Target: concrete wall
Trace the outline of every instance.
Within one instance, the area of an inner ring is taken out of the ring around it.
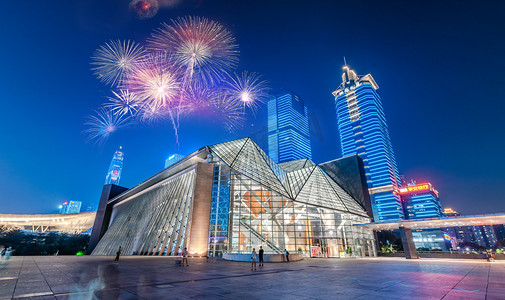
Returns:
[[[127,190],[127,188],[112,184],[108,184],[103,186],[102,192],[99,204],[97,210],[95,219],[89,243],[85,253],[91,254],[94,249],[107,230],[110,220],[112,209],[112,205],[108,205],[108,201],[113,198]]]
[[[233,261],[251,262],[250,253],[243,253],[239,254],[233,253],[224,253],[223,255],[223,259]],[[265,263],[270,262],[284,262],[286,257],[282,254],[264,254],[264,261]],[[293,261],[299,261],[303,259],[303,258],[302,254],[301,254],[295,253],[297,254],[289,254],[289,258],[290,262]]]
[[[212,191],[213,164],[198,162],[196,170],[196,177],[193,195],[193,202],[192,207],[190,231],[188,245],[188,251],[190,255],[205,256],[207,253],[209,230],[209,225],[211,205]]]

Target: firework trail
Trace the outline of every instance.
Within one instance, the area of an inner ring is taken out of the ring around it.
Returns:
[[[112,91],[115,97],[108,97],[109,102],[104,105],[105,107],[110,109],[115,115],[119,115],[121,117],[129,115],[130,116],[135,116],[139,110],[140,102],[137,96],[133,93],[127,90],[120,89],[118,93]]]
[[[234,100],[230,97],[225,94],[220,93],[215,97],[211,100],[209,108],[217,118],[220,121],[225,125],[225,129],[229,132],[233,132],[243,125],[245,118],[245,113],[243,107],[240,102]]]
[[[132,0],[129,5],[130,10],[132,10],[136,15],[138,19],[147,19],[153,17],[157,13],[159,8],[159,4],[157,0]]]
[[[148,48],[155,51],[162,52],[170,52],[174,54],[178,63],[182,65],[185,69],[185,76],[192,80],[201,80],[204,85],[214,85],[220,82],[225,74],[235,67],[238,62],[238,47],[232,34],[219,23],[204,18],[198,17],[187,16],[172,21],[171,25],[163,23],[161,28],[157,29],[148,41]]]
[[[264,102],[268,94],[268,89],[267,82],[261,79],[261,75],[257,73],[244,71],[241,75],[234,73],[224,84],[224,92],[226,93],[236,101],[239,101],[244,107],[248,107],[254,112],[256,111],[260,104]]]
[[[125,79],[124,84],[125,88],[137,95],[142,111],[142,118],[149,120],[158,119],[164,115],[168,115],[172,122],[177,142],[178,144],[178,118],[180,107],[180,90],[181,84],[180,80],[181,76],[181,68],[175,63],[172,55],[167,53],[156,53],[145,56],[143,60],[138,63],[134,71]]]
[[[82,132],[87,135],[86,142],[90,142],[94,141],[95,145],[97,142],[99,146],[103,145],[110,135],[112,133],[116,130],[122,127],[129,125],[130,123],[129,117],[122,116],[115,114],[109,110],[104,108],[99,108],[96,112],[96,116],[89,116],[84,124],[89,127]]]
[[[145,51],[141,45],[132,41],[111,40],[107,43],[96,50],[94,54],[91,58],[93,67],[94,74],[103,82],[107,84],[114,85],[122,80],[121,79],[129,74],[134,70],[136,65],[142,58],[145,54]]]

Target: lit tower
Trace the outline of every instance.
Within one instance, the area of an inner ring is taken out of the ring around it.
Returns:
[[[380,97],[377,93],[378,85],[370,74],[363,76],[359,76],[351,69],[346,64],[343,68],[342,82],[334,93],[337,117],[342,153],[344,157],[349,155],[358,154],[363,160],[375,221],[403,219],[404,215],[400,197],[394,192],[400,183],[400,179],[393,150],[390,139],[385,116]]]
[[[113,184],[118,185],[119,183],[123,165],[123,157],[124,155],[122,151],[122,147],[120,146],[119,150],[116,151],[114,155],[108,170],[105,182],[105,184]]]
[[[311,149],[309,131],[309,120],[307,108],[301,98],[292,91],[284,90],[271,96],[267,103],[268,111],[268,151],[269,155],[275,162],[279,163],[292,160],[307,158],[311,159]]]

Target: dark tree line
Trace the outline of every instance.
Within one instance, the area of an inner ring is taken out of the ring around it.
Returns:
[[[53,255],[57,253],[60,255],[74,255],[80,251],[85,252],[89,241],[90,236],[83,234],[68,234],[46,233],[44,234],[30,233],[17,230],[12,231],[8,231],[4,228],[0,228],[0,245],[7,247],[12,247],[14,250],[13,255],[21,256],[22,255]]]

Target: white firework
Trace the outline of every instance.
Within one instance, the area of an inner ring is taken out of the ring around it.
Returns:
[[[94,116],[89,116],[84,124],[84,125],[89,127],[82,132],[87,135],[86,141],[91,142],[93,141],[101,146],[107,140],[110,135],[118,129],[126,126],[130,124],[130,120],[129,117],[121,116],[113,113],[112,111],[105,108],[99,108]]]
[[[261,79],[261,75],[257,73],[244,71],[239,75],[235,73],[226,80],[224,84],[225,93],[235,100],[240,102],[244,106],[250,108],[254,112],[260,104],[264,102],[268,95],[268,89],[267,82]]]
[[[107,43],[96,50],[94,54],[91,58],[92,60],[91,65],[93,66],[91,69],[98,78],[103,82],[113,86],[121,82],[121,79],[130,74],[134,71],[138,62],[141,61],[146,53],[143,47],[139,44],[133,41],[112,40]]]
[[[117,93],[112,91],[115,97],[108,97],[109,102],[105,104],[105,107],[110,108],[113,113],[121,116],[125,116],[129,115],[131,116],[135,116],[139,110],[140,104],[139,100],[135,93],[133,93],[127,90],[122,89]]]

